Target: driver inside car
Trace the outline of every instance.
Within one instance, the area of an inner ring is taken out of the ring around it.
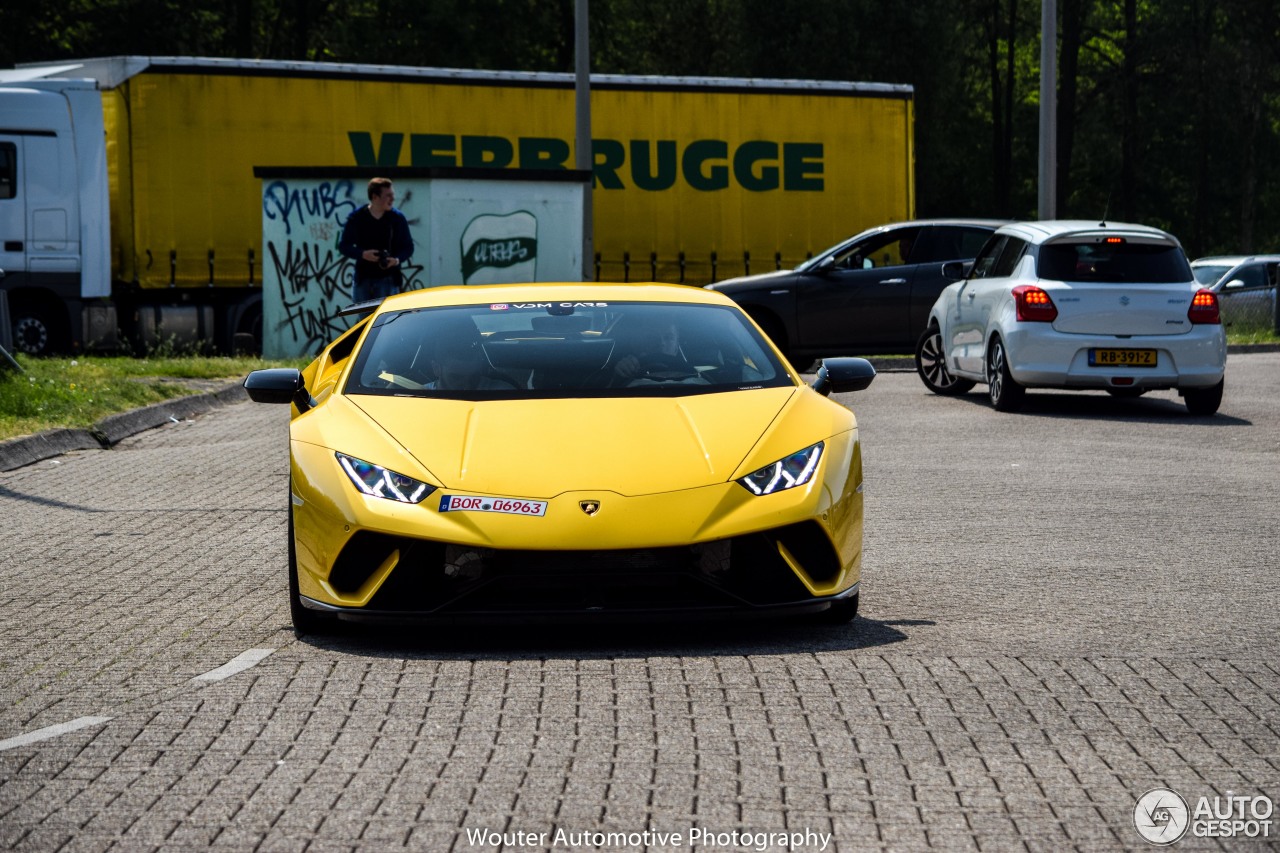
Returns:
[[[670,378],[695,375],[696,371],[685,358],[681,349],[678,327],[671,321],[652,319],[633,333],[630,342],[631,352],[614,363],[613,374],[614,385],[624,385],[633,380],[648,378]]]
[[[493,370],[483,349],[482,338],[470,320],[439,333],[434,343],[434,354],[431,364],[437,379],[426,384],[426,389],[451,391],[474,390],[513,390],[516,386],[513,381]]]

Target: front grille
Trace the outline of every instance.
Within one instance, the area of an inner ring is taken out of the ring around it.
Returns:
[[[352,537],[336,562],[329,582],[342,593],[356,590],[396,548],[401,552],[398,563],[367,605],[367,610],[447,614],[476,612],[567,611],[633,611],[692,608],[746,607],[809,601],[812,597],[778,552],[779,540],[815,581],[829,580],[839,571],[840,560],[820,526],[808,522],[779,530],[697,545],[654,549],[533,551],[473,548],[365,532]]]

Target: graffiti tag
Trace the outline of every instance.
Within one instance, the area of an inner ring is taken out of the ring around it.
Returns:
[[[291,187],[285,180],[277,180],[265,185],[263,195],[263,215],[266,220],[274,221],[279,220],[284,224],[286,235],[291,234],[294,224],[305,225],[309,219],[318,219],[341,224],[361,205],[353,196],[354,184],[349,180],[339,180],[335,182],[321,182],[312,186]]]

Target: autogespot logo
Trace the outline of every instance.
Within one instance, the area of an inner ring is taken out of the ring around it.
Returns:
[[[1168,845],[1177,842],[1186,833],[1189,823],[1189,810],[1186,801],[1177,793],[1168,789],[1158,788],[1147,792],[1140,797],[1135,807],[1133,818],[1135,827],[1145,840],[1157,845]]]

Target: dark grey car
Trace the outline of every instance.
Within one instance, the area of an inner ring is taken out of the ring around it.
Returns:
[[[972,259],[1003,220],[965,219],[936,219],[896,223],[867,230],[819,254],[793,270],[729,279],[706,287],[724,293],[744,308],[796,365],[803,365],[818,356],[910,353],[924,328],[928,312],[942,289],[953,280],[942,275],[942,265],[948,261]]]

